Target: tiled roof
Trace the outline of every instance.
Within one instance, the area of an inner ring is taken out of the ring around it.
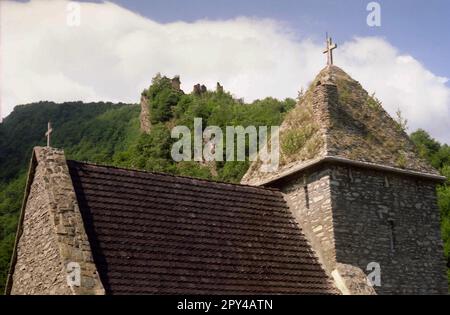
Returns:
[[[67,161],[96,265],[107,294],[323,294],[336,292],[288,209],[280,192],[275,190],[152,173]]]

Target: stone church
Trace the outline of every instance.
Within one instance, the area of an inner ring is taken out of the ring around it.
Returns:
[[[296,106],[286,117],[280,131],[281,149],[280,167],[277,173],[260,173],[258,161],[251,166],[240,185],[97,165],[67,160],[62,150],[49,147],[35,147],[31,160],[26,191],[7,286],[7,294],[444,294],[448,291],[435,187],[445,179],[418,156],[406,133],[360,85],[339,68],[330,63],[319,74]],[[142,104],[144,116],[148,114],[148,104]],[[144,130],[150,122],[144,121]]]

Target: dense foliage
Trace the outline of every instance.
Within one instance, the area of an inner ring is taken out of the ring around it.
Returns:
[[[154,78],[150,87],[142,93],[150,103],[151,129],[150,134],[141,134],[139,127],[139,118],[140,106],[133,104],[92,103],[86,104],[79,102],[58,104],[47,102],[18,106],[0,125],[0,292],[4,287],[14,241],[16,228],[26,180],[28,164],[33,146],[45,144],[45,133],[47,126],[47,121],[51,120],[54,131],[52,135],[52,146],[64,149],[67,157],[71,159],[125,167],[234,182],[238,182],[249,166],[249,162],[217,162],[211,163],[185,162],[175,163],[170,156],[171,145],[178,139],[172,139],[170,133],[171,128],[176,125],[185,125],[192,130],[194,117],[203,118],[203,126],[215,125],[220,127],[240,125],[246,127],[250,125],[261,126],[279,125],[288,111],[294,107],[295,103],[293,99],[279,100],[268,98],[247,104],[222,91],[213,92],[209,91],[199,94],[187,94],[172,88],[170,79],[159,75]],[[413,141],[418,145],[420,153],[449,178],[449,183],[438,188],[439,202],[442,213],[442,228],[448,257],[450,246],[450,150],[447,145],[441,145],[430,137],[426,132],[419,130],[412,135]]]
[[[449,286],[450,284],[450,146],[446,144],[442,144],[430,137],[430,135],[425,131],[420,129],[411,134],[411,138],[416,145],[421,156],[426,159],[447,178],[447,182],[444,184],[438,187],[437,191],[438,197],[438,203],[441,213],[441,231],[444,243],[444,250],[447,260]]]

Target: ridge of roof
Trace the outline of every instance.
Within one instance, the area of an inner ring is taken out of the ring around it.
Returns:
[[[181,175],[177,175],[169,173],[160,172],[154,171],[148,171],[140,169],[128,168],[121,167],[108,165],[106,164],[90,162],[73,160],[67,160],[67,163],[71,163],[91,166],[100,167],[108,169],[112,169],[137,172],[145,174],[149,174],[168,177],[180,178],[185,179],[194,180],[207,183],[213,183],[223,185],[229,185],[239,187],[256,189],[264,191],[280,192],[280,190],[276,188],[268,187],[262,187],[239,183],[234,183],[216,180],[211,179],[207,179],[189,176]]]

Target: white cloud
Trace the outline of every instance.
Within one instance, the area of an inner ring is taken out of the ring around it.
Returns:
[[[450,90],[446,85],[448,79],[436,76],[411,56],[405,55],[400,55],[394,47],[384,40],[379,38],[357,38],[351,42],[343,44],[337,55],[340,65],[352,76],[356,79],[370,92],[375,92],[377,96],[383,103],[384,108],[393,116],[399,108],[408,120],[411,131],[420,128],[426,129],[435,137],[450,144],[450,135],[449,131],[450,121]]]
[[[269,96],[280,98],[294,97],[301,86],[306,87],[324,65],[323,44],[307,38],[299,39],[285,26],[272,20],[243,18],[221,21],[200,20],[193,23],[178,22],[167,24],[160,24],[110,3],[81,3],[81,26],[69,27],[66,23],[68,1],[34,0],[26,3],[1,1],[1,73],[3,116],[7,115],[15,105],[42,100],[64,101],[75,100],[92,101],[96,100],[138,102],[141,91],[150,84],[151,78],[158,72],[171,76],[181,74],[183,90],[190,91],[195,83],[203,83],[213,89],[217,80],[236,96],[243,97],[248,101]],[[403,56],[386,40],[378,38],[358,38],[342,44],[336,52],[335,62],[362,84],[370,92],[374,91],[392,115],[399,107],[408,119],[412,130],[420,127],[428,130],[441,141],[450,142],[450,136],[447,131],[450,121],[450,89],[445,85],[446,79],[435,76],[411,56]]]

